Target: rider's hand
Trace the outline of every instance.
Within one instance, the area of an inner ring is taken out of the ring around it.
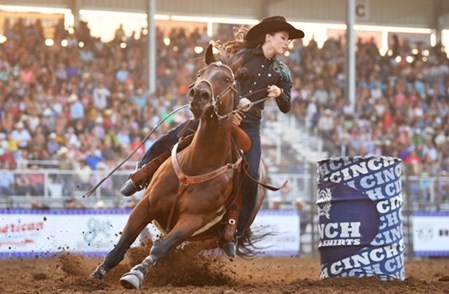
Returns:
[[[279,87],[275,85],[270,85],[272,86],[268,86],[268,96],[272,98],[276,98],[280,96],[281,96],[282,92],[282,91]]]
[[[248,112],[250,110],[251,106],[251,102],[248,98],[244,97],[240,99],[237,107],[238,107],[240,111],[244,112]]]
[[[240,125],[243,119],[243,115],[241,113],[237,112],[232,115],[232,124],[238,126]]]

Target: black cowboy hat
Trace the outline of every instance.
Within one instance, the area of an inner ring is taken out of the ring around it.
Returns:
[[[288,32],[289,36],[289,39],[296,39],[304,37],[304,32],[297,29],[287,22],[285,18],[281,16],[274,16],[265,18],[259,23],[251,28],[247,33],[245,37],[246,41],[252,42],[256,40],[260,36],[269,33],[284,31]]]

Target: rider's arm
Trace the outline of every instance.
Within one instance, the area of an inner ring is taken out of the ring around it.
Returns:
[[[275,100],[281,112],[286,113],[290,111],[291,107],[291,89],[292,85],[291,82],[285,80],[281,80],[281,82],[277,85],[281,91],[281,94],[275,98]]]

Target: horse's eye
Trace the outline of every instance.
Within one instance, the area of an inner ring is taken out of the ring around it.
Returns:
[[[226,78],[226,83],[232,83],[232,79],[230,78]]]

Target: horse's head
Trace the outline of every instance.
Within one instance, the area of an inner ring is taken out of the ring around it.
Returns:
[[[236,91],[235,87],[235,77],[234,73],[241,67],[241,58],[234,62],[232,58],[220,58],[220,60],[215,59],[212,52],[212,45],[208,46],[205,57],[206,66],[198,71],[195,83],[191,86],[189,95],[191,99],[190,106],[192,112],[197,119],[202,117],[219,118],[229,113],[233,110]]]

